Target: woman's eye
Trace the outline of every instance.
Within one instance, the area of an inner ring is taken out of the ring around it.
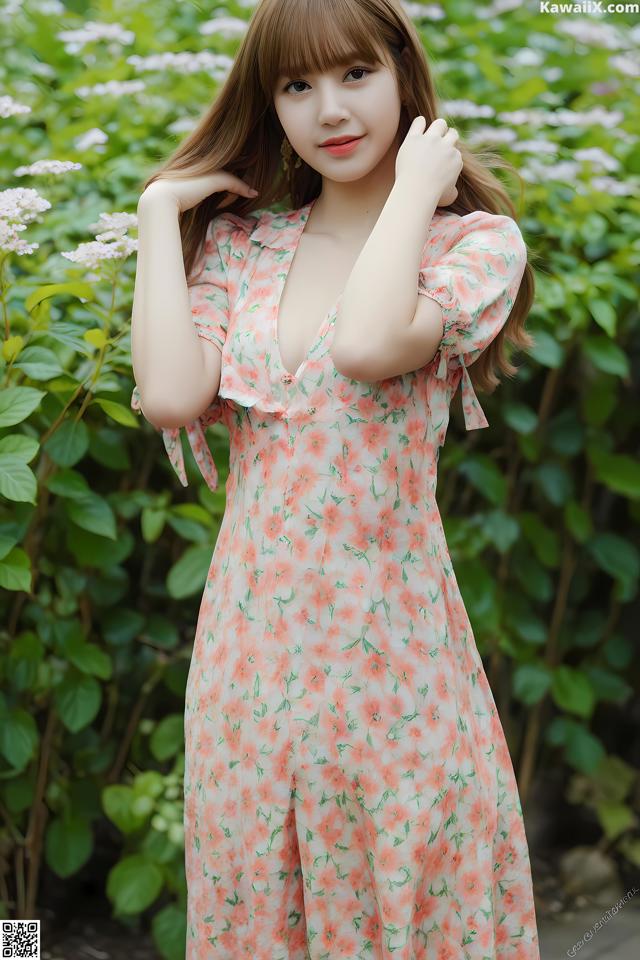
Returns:
[[[357,67],[351,69],[346,76],[353,73],[368,74],[372,73],[373,71],[367,68]],[[295,84],[305,84],[306,81],[297,80],[288,82],[284,88],[284,92],[287,92],[289,88]],[[362,79],[362,77],[357,77],[356,80]]]

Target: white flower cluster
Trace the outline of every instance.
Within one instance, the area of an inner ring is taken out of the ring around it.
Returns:
[[[51,207],[51,203],[37,193],[36,189],[20,188],[13,188],[0,191],[0,250],[21,255],[33,253],[39,246],[38,242],[29,244],[20,237],[19,233],[25,230],[28,223],[36,219],[38,215]]]
[[[64,42],[66,52],[71,53],[79,52],[87,44],[102,40],[106,40],[115,44],[132,44],[135,39],[135,34],[116,23],[103,23],[95,21],[87,21],[81,29],[61,31],[57,33],[56,37]]]
[[[481,105],[468,100],[450,100],[442,102],[441,106],[444,114],[454,117],[467,118],[485,118],[495,116],[495,111],[488,105]]]
[[[14,169],[13,173],[17,176],[47,174],[59,175],[67,172],[71,170],[77,170],[82,168],[82,164],[74,161],[65,161],[49,159],[41,159],[29,165],[23,165]]]
[[[76,92],[80,97],[87,98],[91,96],[113,96],[117,97],[124,96],[128,94],[143,91],[146,86],[144,81],[140,80],[119,81],[115,80],[111,80],[103,83],[98,83],[92,86],[85,86],[76,88]]]
[[[411,19],[416,20],[428,19],[435,21],[441,20],[445,17],[445,13],[442,7],[437,4],[425,4],[418,2],[410,2],[410,0],[402,0],[401,4],[407,14]]]
[[[587,111],[578,112],[565,108],[554,110],[539,108],[522,109],[514,111],[504,111],[498,114],[498,118],[502,121],[516,125],[530,124],[534,126],[569,126],[596,127],[600,125],[608,128],[613,127],[625,118],[621,111],[608,110],[602,107],[596,106]]]
[[[132,55],[126,58],[126,62],[133,67],[138,73],[154,71],[163,72],[169,70],[186,75],[205,71],[217,79],[230,68],[232,61],[229,56],[222,54],[215,54],[207,50],[196,52],[188,51],[174,52],[168,51],[143,57],[138,55]]]
[[[97,270],[105,261],[124,260],[138,249],[138,241],[128,236],[126,231],[131,227],[137,227],[137,215],[125,212],[101,213],[98,223],[89,225],[89,229],[93,231],[96,238],[94,241],[82,243],[74,251],[61,251],[62,256],[91,270]]]
[[[14,115],[29,113],[31,112],[31,107],[17,102],[9,95],[2,95],[0,98],[0,118],[7,118]]]
[[[558,18],[555,28],[558,32],[567,34],[584,45],[601,47],[612,50],[625,49],[628,45],[621,31],[612,25],[598,20],[591,22],[586,18]]]
[[[241,37],[246,33],[248,26],[248,22],[239,18],[230,16],[222,15],[205,22],[200,27],[199,32],[204,35],[218,35],[224,38],[231,38]]]
[[[108,136],[104,131],[99,128],[93,128],[78,136],[74,141],[74,146],[77,152],[82,152],[94,148],[98,150],[108,141]]]

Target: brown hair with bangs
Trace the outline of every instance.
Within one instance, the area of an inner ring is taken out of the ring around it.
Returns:
[[[223,192],[212,195],[179,217],[186,274],[189,280],[210,221],[224,210],[243,216],[286,200],[294,210],[320,195],[322,176],[303,161],[297,169],[290,164],[288,177],[284,174],[280,149],[285,134],[273,104],[273,93],[279,77],[326,71],[358,57],[375,64],[385,53],[395,68],[403,103],[399,128],[402,143],[415,116],[424,115],[427,128],[436,117],[444,115],[436,96],[436,89],[417,30],[398,0],[261,0],[253,14],[230,71],[215,99],[194,130],[160,168],[144,182],[144,189],[158,178],[193,176],[209,175],[222,169],[241,178],[258,190],[258,197],[251,199]],[[495,153],[474,151],[460,139],[457,144],[464,164],[456,185],[459,196],[446,209],[461,216],[477,210],[516,217],[516,209],[505,187],[491,168],[499,168],[520,178],[514,167]],[[518,370],[507,358],[503,342],[508,339],[517,350],[531,347],[535,341],[523,328],[534,298],[534,273],[528,262],[515,302],[504,328],[469,369],[474,387],[489,393],[499,384],[495,369],[512,378]]]

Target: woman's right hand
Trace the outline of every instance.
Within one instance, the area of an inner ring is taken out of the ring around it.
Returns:
[[[180,171],[159,178],[151,183],[142,194],[140,200],[157,195],[170,196],[174,199],[180,213],[184,213],[198,204],[214,193],[223,192],[234,194],[253,199],[258,193],[240,178],[224,170],[220,170],[211,174],[198,176],[189,176],[187,171]]]
[[[463,168],[462,155],[455,145],[460,136],[454,128],[449,128],[443,117],[435,119],[425,131],[426,121],[425,116],[417,116],[413,121],[402,144],[398,150],[396,158],[396,178],[409,178],[413,183],[417,191],[426,190],[431,196],[434,192],[438,198],[438,205],[452,203],[457,197],[456,183]]]

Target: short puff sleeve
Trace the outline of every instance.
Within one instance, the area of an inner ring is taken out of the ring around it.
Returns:
[[[513,307],[527,263],[527,248],[518,225],[511,217],[480,211],[475,211],[462,217],[451,214],[439,215],[432,227],[432,234],[427,241],[418,279],[418,293],[431,298],[440,304],[443,316],[443,334],[439,349],[440,356],[436,376],[445,380],[451,363],[462,368],[462,398],[467,430],[489,425],[477,399],[467,367],[474,362],[499,333],[505,324]]]
[[[246,219],[230,213],[223,213],[213,218],[206,230],[204,242],[189,278],[188,289],[192,318],[199,336],[213,343],[222,351],[229,323],[230,304],[236,285],[236,271],[244,258],[250,232],[255,224],[254,219]],[[218,473],[204,433],[206,427],[222,419],[222,401],[217,396],[206,411],[184,427],[196,462],[209,488],[213,491],[218,487]],[[161,432],[166,452],[173,467],[183,486],[188,486],[184,462],[180,428],[163,428]],[[131,409],[141,412],[139,388],[135,385],[131,399]]]

